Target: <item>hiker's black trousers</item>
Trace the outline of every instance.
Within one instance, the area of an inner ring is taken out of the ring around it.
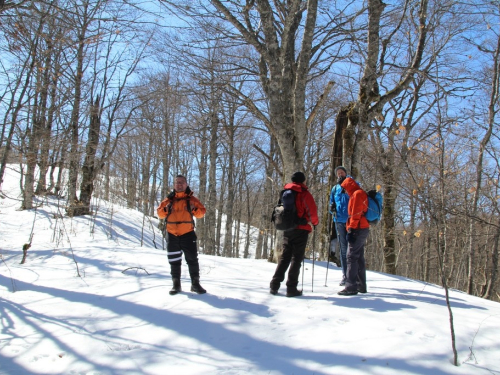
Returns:
[[[168,243],[167,247],[168,257],[171,269],[171,274],[172,278],[180,278],[181,276],[182,255],[183,253],[188,267],[191,279],[198,278],[200,277],[199,272],[198,252],[197,245],[197,237],[194,230],[192,231],[180,236],[176,236],[168,232]]]
[[[270,288],[277,291],[284,280],[286,272],[289,266],[288,278],[286,283],[287,289],[292,291],[297,288],[301,265],[305,255],[305,250],[308,238],[309,231],[302,229],[296,229],[284,232],[283,245],[283,251],[281,255],[274,275],[270,284]]]

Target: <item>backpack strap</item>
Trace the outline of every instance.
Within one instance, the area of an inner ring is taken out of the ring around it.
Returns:
[[[186,198],[187,211],[188,211],[191,217],[191,221],[194,228],[195,227],[194,214],[193,216],[192,209],[190,203],[191,194],[190,196],[189,194]]]
[[[170,203],[166,206],[167,210],[167,215],[164,220],[165,224],[165,228],[168,222],[168,218],[172,212],[172,208],[174,201],[177,201],[186,200],[186,204],[187,210],[189,213],[191,217],[191,221],[189,222],[181,221],[183,222],[169,222],[172,224],[190,223],[195,227],[194,215],[193,215],[191,207],[190,202],[191,195],[187,195],[185,198],[177,199],[175,197],[175,190],[174,190],[166,197],[170,199]],[[188,193],[191,193],[190,189]]]
[[[279,195],[278,205],[282,204],[283,203],[282,201],[282,197],[284,193],[287,189],[283,189],[283,191],[282,189]]]

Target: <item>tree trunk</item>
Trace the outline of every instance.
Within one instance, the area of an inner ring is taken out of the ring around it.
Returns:
[[[235,195],[234,176],[235,172],[234,159],[234,134],[235,130],[234,119],[234,111],[233,110],[228,114],[229,120],[229,124],[224,125],[228,139],[226,147],[228,148],[228,157],[227,180],[227,196],[225,208],[226,221],[225,226],[225,231],[223,247],[223,254],[231,254],[232,243],[233,217]]]
[[[63,179],[63,175],[64,169],[66,162],[67,151],[66,147],[62,146],[60,159],[58,162],[58,173],[56,182],[54,188],[54,194],[58,196],[60,195]]]
[[[219,181],[219,196],[217,202],[216,226],[215,245],[216,253],[219,257],[221,255],[225,257],[229,257],[229,254],[223,252],[221,244],[222,222],[222,218],[225,205],[225,193],[227,189],[226,176],[226,171],[223,167],[222,171],[222,175]]]
[[[364,158],[364,153],[367,148],[367,136],[369,132],[371,123],[375,117],[379,115],[384,105],[398,96],[403,90],[407,88],[420,66],[425,46],[427,31],[427,12],[428,0],[421,0],[419,7],[419,21],[417,45],[412,60],[401,78],[392,89],[388,89],[384,95],[380,95],[377,79],[380,74],[377,70],[379,62],[380,40],[379,36],[381,16],[386,5],[380,0],[368,0],[368,31],[367,54],[362,77],[360,81],[357,101],[351,104],[347,113],[348,125],[344,133],[343,152],[343,158],[344,166],[349,169],[353,178],[358,178]]]
[[[497,39],[497,44],[493,54],[491,91],[490,92],[490,100],[488,108],[488,125],[487,130],[482,139],[479,146],[479,152],[477,157],[476,170],[476,183],[473,197],[472,216],[475,217],[477,213],[478,204],[481,186],[482,182],[484,153],[493,133],[493,128],[496,123],[496,118],[498,110],[498,98],[500,86],[500,35]],[[469,249],[468,280],[467,290],[469,294],[473,294],[474,276],[474,259],[475,253],[474,244],[475,242],[471,237]],[[471,220],[470,234],[474,233],[472,226],[473,224],[473,220]]]
[[[202,129],[201,134],[199,141],[200,146],[199,179],[199,198],[202,203],[206,205],[207,204],[206,200],[208,195],[207,190],[208,161],[208,127],[204,126]],[[204,253],[208,247],[207,244],[208,233],[207,232],[208,228],[206,216],[197,222],[197,234],[199,239],[200,245],[204,250]]]
[[[491,250],[490,263],[488,268],[486,272],[486,281],[482,288],[481,293],[481,298],[492,299],[494,297],[496,290],[495,286],[497,282],[498,277],[499,263],[499,252],[500,230],[500,219],[497,219],[495,233],[493,239],[493,245]]]
[[[215,255],[218,250],[216,247],[216,214],[215,209],[217,201],[217,196],[216,192],[217,184],[216,170],[217,148],[217,141],[218,121],[216,108],[211,108],[212,111],[210,119],[210,133],[211,135],[209,145],[209,169],[208,176],[209,180],[208,187],[208,198],[206,202],[207,211],[206,213],[204,222],[207,229],[206,247],[207,245],[206,254]]]
[[[2,138],[2,142],[0,145],[4,148],[0,166],[0,189],[2,185],[6,167],[12,146],[12,140],[17,124],[17,120],[20,112],[24,106],[25,96],[30,86],[32,76],[37,59],[37,52],[39,39],[37,37],[34,42],[30,46],[30,50],[27,58],[20,72],[19,77],[23,77],[22,72],[26,75],[24,81],[20,78],[16,82],[8,108],[13,109],[11,117],[10,126],[6,140]],[[8,115],[9,111],[8,109],[4,122],[4,129],[8,123]],[[16,97],[19,87],[21,87],[19,95],[17,98],[17,103],[15,103]],[[38,26],[41,30],[42,25]],[[2,137],[4,133],[2,130]]]
[[[309,0],[305,3],[300,0],[290,0],[279,9],[279,19],[269,1],[260,1],[256,4],[252,3],[242,12],[243,19],[250,8],[256,6],[252,10],[259,14],[262,26],[258,31],[244,28],[245,22],[240,22],[236,16],[220,0],[211,0],[211,2],[225,18],[238,31],[248,44],[254,47],[260,58],[259,63],[259,71],[260,81],[268,103],[269,111],[269,118],[265,115],[241,92],[236,91],[250,111],[257,117],[262,120],[276,138],[280,149],[283,166],[281,173],[283,180],[287,179],[293,172],[304,169],[304,155],[307,126],[305,115],[305,109],[306,87],[308,80],[313,39],[315,30],[318,4],[318,0]],[[300,44],[296,39],[300,26],[303,26],[303,35]],[[307,8],[306,19],[302,20],[303,10]],[[260,42],[262,38],[266,40],[265,45]],[[300,53],[295,49],[300,45]]]
[[[73,211],[73,216],[87,215],[91,213],[90,204],[94,188],[95,180],[99,169],[96,165],[96,155],[99,144],[99,140],[101,127],[100,104],[100,99],[98,95],[94,103],[91,104],[90,122],[87,140],[86,153],[82,168],[82,179],[80,187],[80,200],[78,205]]]
[[[46,38],[47,48],[47,57],[45,63],[45,67],[43,75],[42,98],[42,108],[44,109],[44,113],[41,114],[43,122],[41,125],[40,134],[40,151],[38,164],[39,166],[39,174],[37,186],[35,194],[39,195],[47,193],[46,176],[49,165],[48,163],[51,144],[51,138],[52,126],[56,109],[57,94],[57,85],[60,73],[58,61],[53,61],[54,46],[50,38]],[[47,100],[50,96],[50,106],[47,108],[48,100]],[[45,121],[45,107],[47,110],[47,117]]]
[[[39,108],[38,105],[39,96],[37,93],[34,98],[34,108],[31,119],[32,127],[27,129],[27,145],[25,154],[26,156],[26,169],[23,193],[23,200],[22,209],[33,209],[34,185],[35,178],[34,177],[37,159],[39,139],[38,138],[40,126]]]
[[[85,39],[86,29],[84,28],[80,33],[78,37],[77,66],[74,79],[75,79],[74,88],[73,105],[70,122],[71,135],[69,160],[68,183],[68,203],[67,212],[70,217],[74,215],[75,206],[78,202],[76,191],[79,167],[80,152],[79,151],[80,109],[82,97],[82,85],[84,69],[84,59]]]
[[[384,246],[383,250],[384,258],[384,269],[386,273],[392,274],[396,274],[397,255],[395,245],[396,238],[394,229],[395,227],[395,213],[396,201],[395,192],[393,188],[393,184],[395,180],[395,175],[391,172],[395,171],[389,167],[383,173],[384,185],[383,217],[382,218],[383,226]]]
[[[126,168],[126,192],[127,208],[134,209],[135,207],[135,203],[137,187],[137,177],[136,172],[134,168],[134,160],[135,160],[132,143],[128,142],[127,141],[126,158],[127,163]]]

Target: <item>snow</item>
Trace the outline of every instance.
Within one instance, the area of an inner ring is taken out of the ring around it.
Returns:
[[[283,284],[278,296],[269,295],[269,282],[276,266],[264,260],[225,258],[200,254],[201,283],[209,293],[200,296],[190,292],[187,268],[183,261],[182,294],[170,296],[171,283],[166,252],[161,249],[161,234],[147,222],[143,230],[143,216],[139,212],[101,201],[97,217],[61,218],[55,197],[39,201],[37,210],[20,211],[18,172],[11,167],[2,188],[4,195],[0,202],[0,374],[248,374],[500,374],[500,304],[455,291],[450,292],[459,362],[459,367],[454,366],[448,313],[443,289],[435,285],[378,272],[367,272],[368,294],[346,297],[338,296],[341,270],[330,263],[306,261],[299,287],[303,284],[304,296],[295,298],[285,298]],[[28,242],[33,227],[33,239],[25,264],[21,264],[23,245]]]

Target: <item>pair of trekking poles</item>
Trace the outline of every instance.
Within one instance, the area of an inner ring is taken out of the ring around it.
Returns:
[[[312,266],[312,287],[311,292],[313,292],[314,284],[314,274],[315,254],[315,240],[316,232],[314,227],[313,242],[313,247]],[[302,271],[302,289],[303,291],[304,279],[305,261],[305,257],[303,258]]]
[[[337,239],[335,246],[336,249],[339,245],[338,242],[338,235],[336,227],[336,220],[334,220],[335,212],[332,215],[332,224],[328,228],[327,238],[329,239],[328,244],[328,255],[327,268],[325,280],[325,288],[327,285],[327,281],[329,268],[329,264],[331,259],[331,241],[333,240],[331,237],[331,230],[332,230],[331,226],[334,226],[335,234],[335,239]],[[313,238],[313,246],[312,269],[312,287],[311,291],[313,292],[314,286],[314,275],[315,253],[315,241],[316,231],[314,231]],[[302,276],[302,291],[303,289],[304,281],[305,259],[303,259],[303,263],[302,268],[303,269]],[[338,266],[338,260],[334,259],[333,260]]]

